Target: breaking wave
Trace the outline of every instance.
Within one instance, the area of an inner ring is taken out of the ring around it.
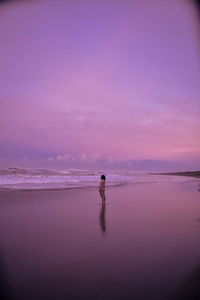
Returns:
[[[100,177],[103,171],[80,170],[76,169],[58,170],[41,169],[13,168],[0,168],[0,189],[30,190],[51,189],[65,189],[69,188],[92,187],[97,187],[99,183]],[[121,184],[134,183],[145,183],[165,181],[168,180],[173,181],[177,181],[177,176],[171,176],[153,175],[146,173],[142,172],[126,171],[105,171],[106,179],[106,186],[112,186]],[[192,180],[191,178],[179,177],[178,181]]]

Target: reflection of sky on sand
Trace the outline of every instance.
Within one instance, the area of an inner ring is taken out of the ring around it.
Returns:
[[[109,299],[133,299],[133,294],[136,299],[154,299],[158,300],[167,298],[199,264],[200,243],[199,239],[200,229],[198,219],[200,215],[200,209],[199,194],[195,186],[189,182],[183,183],[162,182],[145,184],[108,187],[106,191],[107,195],[106,212],[104,207],[99,207],[99,200],[98,190],[92,188],[82,190],[22,192],[0,193],[0,232],[2,255],[5,267],[6,281],[14,294],[21,300],[46,299],[74,299],[82,299],[87,296],[96,299],[105,299],[105,295],[109,295]],[[106,238],[101,238],[106,231]],[[109,219],[109,227],[105,226]]]
[[[167,298],[170,300],[177,300],[200,299],[200,265],[196,266],[193,271],[186,276],[177,289],[172,293],[171,297]]]
[[[0,299],[6,300],[10,300],[14,298],[11,298],[11,289],[7,276],[7,272],[3,255],[1,248],[1,243],[0,246]]]

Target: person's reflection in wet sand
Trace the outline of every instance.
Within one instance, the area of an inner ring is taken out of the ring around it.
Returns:
[[[102,205],[99,218],[100,219],[100,223],[101,229],[102,231],[104,235],[106,231],[106,227],[105,212],[105,202],[102,202]]]

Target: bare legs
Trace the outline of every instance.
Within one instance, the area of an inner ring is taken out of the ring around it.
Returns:
[[[106,199],[105,194],[105,190],[101,190],[100,188],[99,192],[102,200],[102,205],[105,204]]]

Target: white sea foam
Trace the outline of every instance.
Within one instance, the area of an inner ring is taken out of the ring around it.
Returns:
[[[97,187],[100,179],[101,171],[83,170],[74,169],[62,170],[36,169],[8,168],[0,168],[0,189],[27,189],[25,190],[34,189],[60,189],[82,187]],[[110,186],[129,183],[148,183],[152,182],[173,181],[194,181],[194,178],[171,176],[154,175],[146,173],[130,171],[105,171],[106,179],[106,185]]]

